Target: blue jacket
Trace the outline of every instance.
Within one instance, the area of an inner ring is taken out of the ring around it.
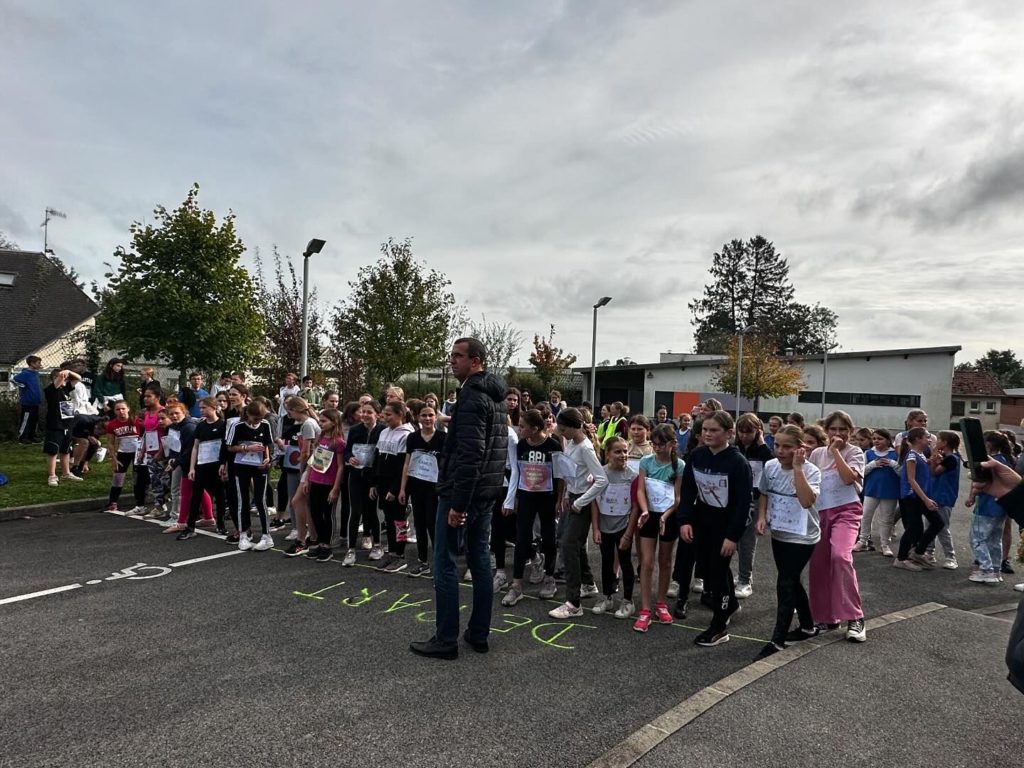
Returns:
[[[25,368],[20,372],[14,376],[13,381],[17,385],[19,392],[20,404],[24,406],[39,406],[42,402],[42,388],[41,388],[39,371],[29,368]]]

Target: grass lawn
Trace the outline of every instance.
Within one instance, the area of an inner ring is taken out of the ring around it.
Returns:
[[[83,482],[61,481],[60,487],[52,488],[47,485],[46,458],[42,452],[41,444],[25,445],[15,442],[1,442],[0,447],[0,471],[8,477],[8,483],[0,487],[0,509],[41,503],[104,497],[108,495],[111,479],[112,465],[109,457],[101,463],[92,462],[88,473]],[[58,476],[61,467],[58,462]]]

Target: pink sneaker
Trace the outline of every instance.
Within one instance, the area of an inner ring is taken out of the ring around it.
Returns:
[[[633,626],[634,631],[646,633],[652,621],[651,611],[644,609],[640,611],[640,612]]]
[[[673,617],[666,603],[657,603],[655,607],[655,614],[660,624],[669,625],[673,623]]]

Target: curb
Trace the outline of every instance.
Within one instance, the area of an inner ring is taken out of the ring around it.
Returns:
[[[61,502],[47,503],[0,509],[0,522],[5,522],[25,518],[51,516],[70,513],[102,511],[106,497],[96,497],[96,498],[72,500]]]

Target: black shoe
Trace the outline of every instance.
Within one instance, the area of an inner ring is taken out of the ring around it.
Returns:
[[[769,642],[761,649],[755,658],[760,659],[766,658],[784,649],[784,646],[779,646],[772,642]]]
[[[181,541],[187,540],[198,536],[194,530],[186,529],[178,534],[176,537],[176,540]]]
[[[218,535],[225,536],[227,536],[227,530],[224,528],[216,528],[215,531]]]
[[[1012,568],[1008,559],[1004,559],[1001,564],[1000,570],[1004,574],[1014,574],[1015,572],[1013,568]]]
[[[793,630],[786,634],[785,639],[788,642],[797,642],[816,637],[821,631],[816,625],[809,630],[801,627]]]
[[[296,541],[293,541],[289,547],[284,550],[284,556],[289,557],[294,557],[306,554],[308,550],[304,544]]]
[[[730,638],[727,628],[717,628],[712,626],[697,636],[694,641],[696,645],[704,647],[712,647],[727,642]]]
[[[437,641],[436,636],[426,641],[415,641],[410,644],[410,650],[415,654],[426,657],[453,660],[458,657],[458,648],[457,644],[443,644]]]
[[[842,625],[838,622],[834,623],[819,623],[814,626],[820,634],[827,631],[833,631]]]
[[[78,477],[83,477],[83,472],[82,467],[76,465],[71,468],[71,474],[72,474]]]
[[[287,522],[283,520],[275,519],[270,522],[270,532],[277,532],[287,527]]]
[[[307,541],[307,548],[305,554],[305,556],[311,559],[315,559],[319,556],[320,546],[318,542],[311,542],[311,543]]]
[[[677,599],[677,601],[673,613],[674,618],[684,620],[687,618],[687,603],[686,599],[681,597]]]
[[[230,544],[237,544],[240,539],[240,535],[238,531],[234,531],[226,535],[225,543]]]
[[[333,559],[333,550],[329,547],[323,546],[319,548],[315,558],[317,562],[327,562]]]
[[[478,653],[487,653],[489,650],[488,640],[478,641],[471,640],[468,627],[464,632],[462,636],[463,641],[469,645],[472,649]]]

